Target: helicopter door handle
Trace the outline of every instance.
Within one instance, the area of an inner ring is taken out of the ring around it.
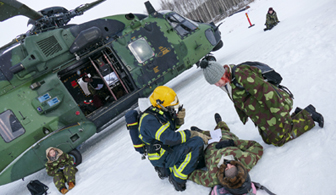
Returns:
[[[197,50],[200,46],[201,48],[202,44],[198,44],[195,40],[196,45],[195,50]]]

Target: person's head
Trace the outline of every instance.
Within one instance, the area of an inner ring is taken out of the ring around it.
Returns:
[[[201,66],[203,69],[203,74],[207,82],[212,85],[217,85],[215,86],[221,87],[228,83],[230,83],[231,78],[230,73],[230,68],[226,65],[225,64],[225,68],[217,62],[213,61],[208,61],[210,62],[202,62]]]
[[[169,108],[169,107],[178,108],[179,104],[179,101],[177,96],[173,89],[170,88],[166,86],[159,86],[155,88],[153,92],[150,96],[149,99],[152,105],[152,106],[156,107],[160,109]],[[162,108],[163,107],[165,108]]]
[[[48,163],[53,161],[57,160],[59,156],[63,154],[62,150],[59,149],[54,147],[49,147],[46,151],[46,158],[48,159]]]
[[[55,157],[56,156],[56,152],[54,148],[53,148],[49,150],[48,155],[50,157]]]
[[[268,13],[272,14],[274,11],[272,7],[270,7],[268,11]]]
[[[252,188],[251,180],[246,168],[245,168],[243,164],[238,161],[233,160],[224,163],[220,166],[219,170],[217,173],[217,177],[218,179],[220,184],[225,187],[226,190],[233,194],[244,194],[249,192]]]
[[[87,82],[92,82],[93,79],[87,76],[84,76],[82,79],[83,81],[89,83]]]

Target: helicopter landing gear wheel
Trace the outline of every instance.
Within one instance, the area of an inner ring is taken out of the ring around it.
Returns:
[[[208,55],[203,58],[209,61],[217,61],[215,57],[211,55]]]
[[[213,54],[209,53],[196,63],[197,68],[199,68],[201,63],[203,60],[210,61],[217,61],[215,57],[214,58]]]
[[[80,164],[81,164],[82,160],[82,156],[80,152],[76,149],[74,149],[68,153],[74,160],[74,165],[77,166]]]

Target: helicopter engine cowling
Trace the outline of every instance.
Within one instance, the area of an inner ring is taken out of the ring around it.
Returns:
[[[90,45],[95,43],[101,40],[102,38],[102,34],[101,30],[97,27],[96,28],[95,26],[88,29],[81,31],[79,35],[77,36],[75,40],[71,46],[69,50],[72,53],[74,53],[83,49]]]

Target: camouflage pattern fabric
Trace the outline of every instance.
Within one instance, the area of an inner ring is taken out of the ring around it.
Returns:
[[[273,27],[279,23],[276,12],[274,10],[272,14],[267,13],[266,18],[266,22],[265,24],[268,29],[272,28]]]
[[[75,183],[75,174],[78,170],[77,169],[74,165],[74,161],[72,157],[65,153],[63,153],[63,154],[59,156],[57,160],[51,162],[49,161],[45,164],[47,173],[48,175],[53,177],[53,180],[55,185],[59,191],[64,187],[65,187],[65,182],[71,182]]]
[[[190,174],[188,179],[197,183],[198,184],[208,187],[212,187],[220,183],[217,178],[217,171],[219,170],[217,166],[222,156],[232,155],[245,166],[249,172],[252,168],[258,161],[261,157],[263,153],[263,147],[258,143],[254,141],[246,140],[241,140],[236,136],[232,133],[225,122],[220,122],[216,128],[220,128],[222,132],[222,136],[221,141],[229,139],[235,140],[234,141],[235,146],[220,149],[216,149],[217,143],[213,143],[209,144],[205,151],[206,170],[199,169],[194,171]],[[209,135],[209,132],[205,131],[207,132],[203,133]]]
[[[63,188],[67,186],[65,186],[66,181],[67,183],[72,182],[75,184],[75,175],[78,170],[77,169],[74,165],[68,165],[70,166],[66,166],[63,170],[56,173],[53,179],[53,181],[56,187],[59,191]]]
[[[309,113],[305,110],[303,110],[299,113],[291,116],[289,112],[291,111],[293,102],[287,93],[267,82],[263,78],[261,72],[258,68],[245,65],[240,65],[235,72],[236,81],[246,89],[244,90],[239,89],[231,82],[233,102],[241,121],[245,124],[248,118],[249,117],[259,129],[259,132],[266,144],[272,144],[276,146],[281,146],[290,140],[294,139],[315,126],[314,122]]]

